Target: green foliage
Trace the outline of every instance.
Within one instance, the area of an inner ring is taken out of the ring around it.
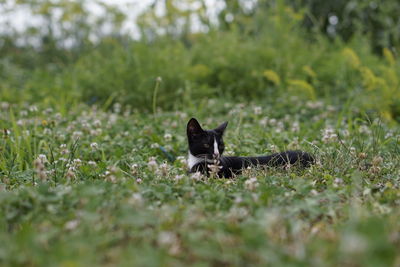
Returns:
[[[345,110],[320,102],[309,102],[303,104],[297,99],[286,101],[279,99],[275,104],[260,106],[232,103],[219,99],[211,99],[203,102],[201,106],[169,113],[165,112],[148,115],[132,111],[117,104],[106,111],[84,105],[75,106],[67,111],[45,108],[30,106],[2,105],[0,127],[3,131],[0,138],[0,259],[2,266],[29,265],[186,265],[190,264],[207,265],[313,265],[322,263],[327,266],[348,265],[385,266],[394,265],[400,260],[398,251],[399,239],[398,205],[400,176],[399,131],[378,120],[372,121],[359,119],[353,109]],[[289,167],[282,169],[250,169],[233,179],[214,179],[188,174],[184,157],[187,152],[185,129],[186,121],[194,114],[208,129],[225,120],[230,121],[225,138],[226,154],[245,155],[265,154],[284,149],[302,149],[313,153],[318,161],[317,165],[305,170]],[[334,110],[343,114],[339,119]],[[172,162],[168,155],[178,158]]]
[[[296,96],[306,100],[324,98],[336,103],[349,101],[363,111],[376,112],[389,120],[398,118],[400,93],[399,80],[399,61],[395,53],[387,48],[382,49],[383,58],[373,54],[367,40],[367,36],[359,35],[345,43],[338,39],[328,40],[321,34],[310,35],[303,27],[302,22],[306,14],[305,10],[297,11],[279,1],[267,9],[253,10],[251,20],[234,20],[229,30],[220,30],[210,27],[209,33],[192,33],[188,31],[180,33],[178,23],[162,36],[154,37],[155,32],[163,27],[162,19],[156,26],[141,24],[143,29],[153,29],[152,38],[133,41],[128,38],[104,38],[97,46],[81,51],[77,59],[66,65],[49,65],[27,70],[11,57],[5,58],[1,61],[4,82],[0,86],[2,99],[14,102],[23,100],[36,101],[61,102],[65,105],[83,101],[90,104],[96,103],[102,105],[116,101],[147,111],[152,109],[155,84],[155,80],[158,76],[163,80],[157,94],[157,107],[168,109],[194,104],[193,100],[217,96],[236,100],[272,99],[283,96]],[[177,11],[176,18],[189,16],[194,13],[179,12],[171,5],[166,17],[172,20]],[[155,13],[144,13],[143,22],[147,16],[154,18]],[[204,11],[201,7],[198,12]]]

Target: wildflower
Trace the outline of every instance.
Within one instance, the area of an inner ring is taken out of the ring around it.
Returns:
[[[375,156],[372,160],[372,165],[374,166],[378,166],[382,164],[383,160],[383,158],[379,156]]]
[[[44,110],[43,113],[47,115],[51,114],[53,111],[53,109],[52,108],[48,108]]]
[[[130,167],[131,174],[134,176],[138,174],[138,164],[132,164]]]
[[[181,164],[186,165],[187,163],[187,161],[185,157],[183,156],[178,156],[177,159]]]
[[[168,133],[167,132],[164,136],[165,141],[169,142],[170,141],[172,140],[172,135]]]
[[[371,135],[371,130],[367,127],[369,126],[363,125],[361,125],[359,129],[359,132],[365,134],[369,135],[370,133]]]
[[[113,105],[114,113],[120,113],[121,109],[121,104],[120,103],[116,103]]]
[[[78,159],[74,159],[72,163],[74,167],[78,167],[82,165],[82,163],[81,159],[77,158]]]
[[[278,151],[278,147],[276,145],[272,144],[269,146],[271,152],[277,152]]]
[[[93,125],[94,126],[98,128],[101,127],[101,121],[99,119],[95,119],[97,120],[94,120]]]
[[[47,174],[45,169],[44,160],[43,162],[43,157],[39,157],[42,155],[38,155],[40,156],[34,161],[35,170],[37,175],[39,176],[40,180],[44,181],[47,180]]]
[[[291,130],[294,132],[299,132],[300,130],[300,125],[298,121],[294,121],[296,122],[293,122]]]
[[[154,172],[158,169],[158,165],[154,157],[150,157],[147,165],[149,170],[153,172]]]
[[[61,152],[59,152],[63,155],[70,153],[69,152],[68,148],[67,150],[67,145],[65,144],[61,144],[60,146]]]
[[[192,174],[191,177],[193,180],[200,181],[202,179],[203,175],[199,172],[196,172]]]
[[[136,181],[136,182],[140,184],[141,182],[142,184],[142,179],[141,178],[137,178]]]
[[[91,149],[94,151],[98,149],[98,144],[95,142],[94,142],[90,144]]]
[[[91,129],[90,131],[90,135],[93,136],[98,136],[102,134],[102,129],[98,129],[100,128],[96,129]]]
[[[235,203],[238,204],[242,203],[243,202],[243,198],[240,196],[236,196],[234,200]]]
[[[39,109],[35,106],[33,105],[29,107],[29,111],[32,112],[37,112],[38,110]]]
[[[250,190],[254,190],[259,186],[259,182],[258,184],[257,178],[253,177],[251,178],[250,178],[245,181],[245,185],[246,189]]]
[[[270,120],[269,118],[269,124],[272,126],[276,125],[277,121],[275,118],[271,118]]]
[[[156,82],[161,83],[162,81],[162,77],[158,76],[156,79]]]
[[[259,124],[263,127],[267,126],[268,122],[268,117],[266,117],[262,118],[260,121],[259,119]]]
[[[323,130],[323,134],[322,141],[325,143],[329,143],[335,141],[337,139],[337,135],[334,130],[330,125]]]
[[[46,155],[42,154],[40,154],[39,153],[38,158],[43,164],[47,162],[48,162]]]
[[[165,163],[162,163],[159,167],[160,174],[164,176],[167,176],[169,168],[168,164],[164,162]]]
[[[83,133],[80,131],[75,131],[72,133],[72,137],[73,139],[77,139],[81,137],[82,137]]]
[[[362,159],[366,159],[367,158],[367,154],[363,152],[360,152],[358,155],[359,158]]]
[[[168,249],[168,253],[172,255],[178,255],[181,250],[178,237],[175,233],[167,231],[164,231],[159,234],[157,241],[159,245],[160,246]]]
[[[89,165],[93,167],[97,166],[96,162],[94,161],[88,161],[88,165]]]
[[[150,147],[154,149],[157,148],[159,148],[159,144],[157,143],[153,143],[153,145],[152,143]]]
[[[6,110],[10,107],[10,104],[7,102],[1,102],[0,105],[1,109]]]
[[[174,178],[175,181],[178,181],[183,179],[184,177],[184,175],[176,175]]]
[[[142,205],[144,201],[142,195],[139,193],[133,193],[130,198],[129,201],[129,203],[136,206],[140,206]]]
[[[75,169],[74,167],[70,167],[69,169],[68,167],[68,170],[66,174],[66,178],[70,180],[74,179],[75,177]]]
[[[217,159],[216,158],[212,164],[208,164],[207,166],[210,172],[211,176],[216,175],[217,175],[220,170],[221,168],[222,170],[222,166],[219,165],[219,160]]]
[[[116,183],[117,179],[116,174],[118,173],[119,169],[115,166],[108,166],[106,171],[105,172],[103,176],[105,176],[106,180],[113,183]]]
[[[63,227],[67,230],[72,230],[76,228],[79,224],[79,221],[77,220],[73,220],[66,222],[65,226]]]
[[[256,108],[255,106],[253,110],[255,115],[260,115],[262,112],[262,108],[260,106],[256,106]]]

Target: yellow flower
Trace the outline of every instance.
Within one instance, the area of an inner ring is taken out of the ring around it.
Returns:
[[[281,81],[280,77],[275,71],[268,69],[266,70],[265,70],[263,74],[268,80],[272,82],[276,85],[280,85]]]
[[[349,63],[353,68],[358,68],[361,64],[360,60],[358,56],[355,52],[355,51],[350,48],[346,48],[344,49],[343,49],[342,53],[345,57]]]
[[[385,47],[384,49],[383,47],[383,54],[386,59],[391,66],[395,65],[395,61],[396,61],[393,54],[389,49]]]
[[[317,75],[311,67],[307,65],[306,65],[302,67],[302,69],[305,73],[311,77],[315,78]]]
[[[316,96],[314,87],[306,81],[302,80],[289,80],[288,82],[291,87],[296,90],[298,90],[302,93],[306,93],[309,97],[311,99],[316,99]]]

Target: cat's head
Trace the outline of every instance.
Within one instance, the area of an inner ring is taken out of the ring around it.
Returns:
[[[189,120],[187,127],[187,135],[190,153],[194,156],[199,157],[203,157],[208,159],[219,158],[222,154],[224,150],[223,135],[228,123],[229,122],[224,122],[216,128],[211,130],[203,130],[198,121],[194,118]]]

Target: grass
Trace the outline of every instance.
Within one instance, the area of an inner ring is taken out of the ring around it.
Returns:
[[[4,266],[28,265],[32,266],[55,265],[67,266],[110,265],[170,266],[203,265],[220,265],[389,266],[400,265],[400,237],[399,208],[400,187],[399,128],[361,114],[350,105],[343,107],[330,105],[323,102],[306,102],[296,99],[279,99],[273,104],[236,104],[216,99],[211,99],[182,111],[143,113],[116,105],[108,112],[100,108],[77,105],[65,111],[53,110],[46,104],[42,107],[2,104],[0,126],[3,130],[0,149],[0,263]],[[319,163],[305,170],[295,168],[248,170],[234,179],[212,179],[187,173],[185,162],[187,151],[185,126],[191,116],[196,116],[208,129],[228,119],[229,123],[225,138],[226,154],[245,155],[259,155],[287,149],[303,149],[316,155]]]

